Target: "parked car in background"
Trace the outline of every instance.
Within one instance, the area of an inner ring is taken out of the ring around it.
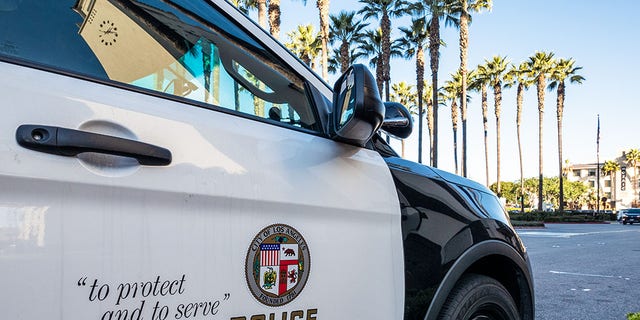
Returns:
[[[221,0],[0,0],[0,99],[3,112],[0,123],[0,293],[2,319],[114,320],[151,319],[310,319],[534,319],[534,288],[527,251],[495,194],[474,181],[400,158],[377,131],[406,139],[413,127],[409,110],[396,103],[382,103],[373,75],[362,65],[353,65],[331,86],[229,2]]]
[[[640,208],[631,208],[627,209],[623,209],[618,212],[618,221],[624,225],[629,224],[640,223]]]

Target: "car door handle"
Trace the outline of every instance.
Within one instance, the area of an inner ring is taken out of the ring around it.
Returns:
[[[51,126],[35,125],[22,125],[17,128],[16,135],[16,139],[19,145],[25,148],[46,153],[64,156],[75,156],[81,153],[90,152],[114,155],[135,158],[141,165],[156,166],[165,166],[170,164],[172,160],[171,152],[167,149],[149,144],[128,139],[72,129]]]

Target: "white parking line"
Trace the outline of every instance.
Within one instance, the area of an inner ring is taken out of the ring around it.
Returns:
[[[568,238],[576,236],[591,235],[603,234],[614,233],[639,232],[640,230],[620,230],[616,231],[609,231],[587,232],[578,233],[564,232],[556,232],[534,231],[520,231],[517,233],[521,236],[546,237],[555,238]]]
[[[619,279],[630,280],[630,278],[620,276],[606,275],[589,274],[579,273],[568,272],[556,271],[550,270],[549,272],[553,274],[571,275],[576,276],[592,277],[603,278],[612,278]]]

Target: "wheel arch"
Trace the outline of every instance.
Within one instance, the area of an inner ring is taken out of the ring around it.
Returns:
[[[431,302],[425,318],[427,320],[436,320],[447,298],[458,281],[465,274],[472,273],[485,275],[495,279],[505,286],[513,298],[524,320],[534,320],[534,294],[529,262],[522,257],[514,248],[503,242],[496,240],[489,240],[478,243],[466,250],[456,261],[448,271],[439,286]]]

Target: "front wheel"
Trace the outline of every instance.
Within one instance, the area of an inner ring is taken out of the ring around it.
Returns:
[[[460,279],[447,299],[440,314],[440,319],[473,320],[483,320],[487,319],[506,320],[513,320],[520,319],[519,313],[516,305],[511,296],[505,287],[495,279],[483,275],[475,274],[469,274]]]

